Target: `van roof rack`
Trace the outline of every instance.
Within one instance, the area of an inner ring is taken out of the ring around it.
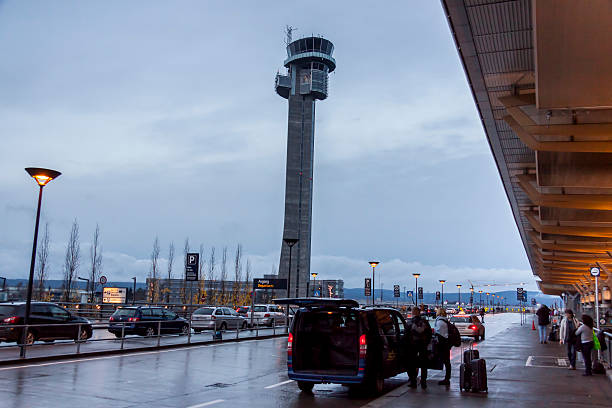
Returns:
[[[359,303],[352,299],[342,299],[326,298],[309,297],[305,298],[288,298],[274,299],[274,304],[295,305],[302,307],[308,307],[325,306],[348,307],[359,307]]]

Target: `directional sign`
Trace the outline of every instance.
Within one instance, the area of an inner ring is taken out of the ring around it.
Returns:
[[[418,299],[423,299],[423,289],[422,287],[418,287]]]
[[[103,290],[103,303],[110,303],[121,304],[125,303],[127,294],[127,288],[109,287],[104,287]]]
[[[185,281],[198,281],[199,253],[187,253],[186,258],[187,256],[185,267]]]
[[[253,280],[253,289],[287,289],[287,279],[260,279],[257,278]]]
[[[439,301],[441,298],[441,293],[440,291],[436,291],[435,298],[436,301]]]
[[[394,285],[394,297],[399,298],[400,296],[400,286],[398,285]]]
[[[371,296],[371,278],[365,278],[364,288],[364,292],[365,296]]]

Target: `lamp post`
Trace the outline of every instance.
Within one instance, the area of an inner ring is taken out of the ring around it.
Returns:
[[[86,285],[86,293],[89,294],[89,292],[90,280],[86,278],[78,277],[77,278],[78,280],[82,280],[87,282]],[[89,304],[89,301],[88,302]]]
[[[53,170],[41,168],[25,168],[26,172],[36,181],[39,186],[39,190],[35,228],[34,232],[33,245],[28,283],[25,313],[24,318],[24,325],[28,325],[29,321],[31,305],[33,283],[36,253],[40,216],[42,196],[44,186],[54,179],[60,176],[60,172]],[[20,357],[25,357],[25,347],[22,345],[20,352]],[[27,331],[27,326],[24,332],[22,344],[25,344],[25,338]]]
[[[487,309],[490,306],[489,301],[489,297],[490,293],[488,291],[486,294],[486,299]]]
[[[310,274],[312,275],[313,281],[313,298],[314,296],[314,292],[316,289],[316,278],[318,275],[318,273],[314,272]],[[321,298],[321,293],[320,296]]]
[[[458,289],[458,298],[459,308],[461,308],[461,291],[460,291],[462,286],[461,284],[457,284],[456,286]]]
[[[483,291],[481,290],[478,291],[479,295],[479,303],[481,308],[483,307],[482,302],[482,295]]]
[[[444,308],[444,285],[446,282],[446,280],[439,280],[439,282],[441,285],[441,303]]]
[[[369,264],[372,268],[372,286],[371,284],[372,290],[372,294],[371,292],[372,298],[372,305],[376,304],[375,303],[375,269],[378,265],[381,262],[375,261],[370,261]]]
[[[418,278],[420,277],[420,273],[413,273],[413,277],[415,278],[415,298],[414,296],[415,306],[419,305],[418,304]]]
[[[287,277],[287,298],[290,298],[290,287],[291,277],[292,255],[292,249],[295,244],[299,241],[299,239],[293,238],[284,238],[283,240],[289,248],[289,261]],[[286,314],[287,332],[289,329],[289,304],[287,304],[285,314]],[[297,284],[296,286],[296,292],[297,290]],[[296,295],[297,298],[297,292]]]
[[[133,283],[133,288],[132,305],[136,304],[135,303],[136,291],[136,277],[132,277]]]
[[[471,287],[470,288],[470,308],[473,308],[473,298],[474,290],[473,286]]]

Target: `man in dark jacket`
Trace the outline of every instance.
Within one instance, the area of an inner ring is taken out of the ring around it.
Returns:
[[[536,312],[537,317],[538,321],[538,329],[540,344],[547,344],[547,327],[550,323],[550,310],[547,306],[543,304]]]
[[[427,370],[426,366],[427,360],[427,349],[432,337],[432,330],[430,325],[425,319],[421,317],[420,309],[415,306],[412,310],[412,318],[410,324],[410,336],[411,360],[408,373],[410,381],[409,386],[413,388],[417,388],[417,377],[419,368],[421,368],[421,388],[427,389]]]

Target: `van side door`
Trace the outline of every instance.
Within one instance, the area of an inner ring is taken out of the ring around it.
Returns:
[[[382,367],[385,377],[393,375],[397,371],[398,362],[401,358],[398,354],[399,347],[398,330],[393,314],[388,310],[376,310],[376,319],[381,337],[382,353]]]

